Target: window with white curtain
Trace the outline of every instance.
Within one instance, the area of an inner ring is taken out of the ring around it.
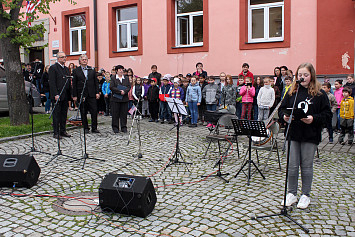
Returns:
[[[86,19],[85,14],[79,14],[81,15],[77,15],[69,17],[69,31],[70,37],[69,35],[70,43],[70,54],[73,55],[78,54],[82,54],[86,53]]]

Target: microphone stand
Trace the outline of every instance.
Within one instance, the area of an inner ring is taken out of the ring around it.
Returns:
[[[84,160],[82,168],[83,170],[86,163],[86,160],[89,159],[100,161],[106,162],[103,160],[95,158],[89,158],[88,154],[87,153],[86,133],[85,128],[82,121],[82,127],[84,132],[83,131],[84,143],[84,153],[82,158],[78,160]],[[82,105],[85,102],[84,93],[87,83],[88,79],[87,75],[86,77],[83,88],[81,94],[81,96],[77,112],[77,117],[76,115],[77,119],[80,111],[81,111]],[[83,70],[86,70],[88,73],[88,71],[93,69],[86,68]],[[85,109],[85,104],[83,109],[84,111]],[[90,115],[93,116],[98,116],[96,115]],[[83,114],[86,116],[88,115]],[[82,120],[82,118],[80,119]],[[71,162],[73,162],[72,160]]]
[[[52,159],[48,162],[45,164],[48,165],[50,163],[59,156],[63,156],[76,160],[80,160],[77,158],[75,158],[71,156],[65,155],[62,152],[60,148],[60,123],[58,123],[58,129],[57,140],[58,150],[56,155],[53,155]],[[72,76],[64,76],[62,77],[66,79],[66,81],[59,95],[59,98],[57,99],[52,111],[49,117],[50,120],[55,110],[56,109],[61,96],[68,82],[69,78],[72,78]]]
[[[30,106],[31,122],[31,132],[32,146],[30,151],[24,154],[28,154],[32,152],[40,153],[45,154],[51,155],[50,153],[39,151],[41,150],[36,150],[35,146],[34,145],[34,119],[33,112],[34,114],[33,108],[34,104],[32,96],[33,94],[32,88],[32,84],[33,78],[30,83],[29,97],[30,101],[29,101]]]
[[[138,138],[139,140],[138,153],[134,155],[131,155],[135,158],[142,158],[143,156],[141,150],[141,143],[140,126],[140,119],[137,114],[137,110],[139,114],[142,115],[139,111],[137,106],[136,109],[133,115],[133,119],[132,124],[130,129],[129,138],[127,144],[128,145],[129,145],[131,138],[132,131],[134,124],[135,120],[137,124]],[[137,105],[138,107],[140,102],[141,98],[141,97],[140,98],[139,96]]]
[[[291,139],[289,135],[289,130],[291,126],[292,120],[293,115],[298,95],[300,85],[299,83],[296,93],[292,109],[288,123],[288,127],[286,132],[285,141],[285,143],[287,139],[287,148],[288,146],[287,153],[286,174],[284,192],[283,202],[283,206],[280,213],[276,214],[252,217],[251,219],[254,220],[261,218],[279,216],[283,216],[290,220],[300,227],[305,233],[309,233],[309,229],[306,228],[299,223],[291,217],[288,213],[288,211],[286,205],[286,199],[287,191],[288,179],[289,165],[290,151]],[[298,83],[302,82],[302,78],[301,80],[295,82]]]

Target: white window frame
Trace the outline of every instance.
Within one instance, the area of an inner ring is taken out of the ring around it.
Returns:
[[[199,11],[186,13],[178,13],[178,1],[175,1],[175,27],[176,31],[175,36],[176,47],[188,47],[203,46],[203,42],[199,42],[195,43],[193,41],[193,17],[198,16],[202,16],[203,18],[203,11]],[[179,17],[184,17],[188,16],[189,18],[189,26],[188,37],[190,44],[182,45],[180,43],[180,30]]]
[[[117,41],[117,50],[118,52],[131,51],[137,51],[138,49],[138,47],[132,47],[131,42],[131,25],[135,23],[139,28],[138,21],[138,15],[137,15],[137,19],[126,20],[122,21],[118,21],[118,11],[121,9],[117,9],[116,12],[116,17],[117,21],[116,25]],[[119,26],[121,25],[126,25],[127,29],[127,33],[126,31],[127,37],[127,48],[120,48],[120,37]],[[138,14],[138,6],[134,6],[137,10],[137,14]],[[140,37],[139,34],[138,37]]]
[[[75,16],[71,16],[71,17],[69,17],[69,30],[70,48],[70,55],[77,55],[86,54],[86,49],[84,52],[82,49],[82,31],[85,30],[86,30],[86,23],[85,21],[85,26],[75,27],[71,27],[70,24],[70,18],[73,17]],[[73,52],[72,43],[73,43],[72,34],[73,31],[78,31],[78,51]],[[80,14],[78,15],[82,15],[84,14]],[[88,45],[85,46],[88,47]]]
[[[269,3],[263,4],[254,5],[250,5],[250,0],[248,0],[248,43],[272,42],[274,42],[284,41],[284,24],[285,20],[284,15],[284,1],[280,2]],[[269,37],[269,25],[270,27],[269,18],[269,8],[280,7],[282,8],[282,33],[281,37]],[[257,9],[263,9],[264,11],[264,38],[253,39],[252,36],[252,10],[256,10]]]

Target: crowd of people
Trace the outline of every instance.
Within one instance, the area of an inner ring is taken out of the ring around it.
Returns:
[[[239,119],[267,120],[270,114],[286,95],[294,83],[295,79],[293,72],[286,66],[274,67],[274,76],[255,76],[249,69],[249,63],[244,63],[235,84],[231,75],[221,72],[218,78],[219,82],[215,83],[216,76],[209,76],[199,61],[196,65],[196,70],[191,74],[179,74],[175,76],[159,73],[157,65],[151,65],[151,74],[142,77],[135,75],[131,67],[127,69],[119,65],[108,71],[101,69],[97,73],[92,67],[88,70],[86,55],[81,55],[78,66],[71,62],[67,68],[65,64],[66,58],[62,58],[64,62],[62,68],[69,72],[60,75],[71,76],[67,94],[67,106],[69,110],[77,110],[85,80],[88,78],[81,110],[82,119],[85,129],[89,132],[86,116],[89,111],[92,117],[92,132],[98,132],[97,125],[97,115],[112,116],[112,128],[114,132],[119,132],[119,125],[117,121],[121,121],[121,132],[127,132],[126,122],[128,113],[133,106],[138,109],[140,115],[144,118],[148,118],[149,122],[176,123],[186,124],[190,127],[195,127],[199,124],[209,127],[215,127],[215,122],[205,120],[205,112],[226,109],[235,114]],[[328,78],[325,78],[322,88],[328,96],[333,116],[326,124],[329,134],[329,142],[333,144],[333,132],[340,133],[339,143],[344,144],[344,136],[348,134],[348,145],[353,143],[353,119],[354,115],[353,100],[355,89],[354,75],[348,75],[344,87],[342,79],[335,81],[333,90]],[[58,94],[60,88],[55,88],[55,92],[50,90],[50,66],[44,67],[37,58],[33,64],[27,64],[24,70],[24,79],[34,83],[45,99],[45,112],[49,114],[55,98],[49,95]],[[168,97],[181,99],[190,115],[179,118],[171,112],[166,99]],[[61,65],[59,56],[58,62],[51,67],[57,76],[56,65]],[[122,91],[117,91],[118,84],[126,88]],[[55,135],[57,131],[54,127]]]
[[[49,113],[52,103],[57,102],[53,114],[53,129],[55,138],[70,137],[65,128],[68,108],[74,110],[80,107],[82,122],[86,132],[90,132],[87,120],[87,112],[91,113],[91,133],[98,133],[97,120],[97,115],[112,116],[112,129],[114,133],[127,133],[127,116],[131,116],[133,112],[153,123],[176,123],[186,124],[190,127],[197,127],[198,123],[212,129],[216,126],[215,121],[206,121],[205,117],[206,111],[226,110],[236,115],[239,119],[258,120],[265,120],[270,119],[270,112],[278,112],[279,122],[289,128],[290,154],[288,193],[285,205],[290,206],[297,201],[297,193],[299,170],[301,166],[302,186],[302,193],[297,208],[307,208],[310,202],[310,196],[313,174],[313,161],[316,149],[321,140],[321,133],[324,127],[328,128],[329,136],[329,143],[333,143],[333,132],[340,132],[339,143],[345,146],[345,136],[348,135],[347,142],[350,146],[353,142],[354,132],[354,104],[355,84],[353,75],[348,75],[344,87],[342,80],[336,80],[333,90],[328,78],[322,84],[316,79],[316,75],[313,65],[309,63],[303,63],[297,69],[295,74],[285,66],[274,67],[274,75],[265,77],[255,76],[250,70],[249,63],[244,63],[235,84],[231,75],[221,72],[216,84],[214,76],[208,76],[201,62],[196,63],[196,70],[191,74],[173,76],[169,74],[161,75],[158,71],[157,65],[151,65],[151,74],[142,77],[135,75],[131,68],[126,69],[121,65],[117,65],[109,71],[102,69],[97,72],[92,67],[88,66],[88,59],[86,55],[80,55],[78,67],[73,64],[66,67],[66,54],[60,51],[57,55],[57,63],[51,66],[46,66],[38,84],[38,74],[32,82],[36,84],[47,99],[45,111]],[[180,116],[171,112],[166,98],[180,99],[186,107],[190,116]],[[286,110],[294,106],[303,111],[303,117],[291,119]],[[28,74],[34,75],[29,66],[24,73],[25,80],[29,80]]]

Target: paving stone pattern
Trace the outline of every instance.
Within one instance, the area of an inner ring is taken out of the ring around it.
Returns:
[[[274,217],[251,221],[252,216],[279,213],[283,196],[286,159],[282,153],[282,171],[279,171],[274,153],[265,174],[265,181],[255,172],[248,187],[245,174],[240,174],[236,179],[234,176],[243,164],[243,157],[237,158],[236,146],[223,163],[223,172],[229,172],[230,184],[214,177],[210,177],[200,182],[202,175],[210,174],[217,170],[213,167],[219,156],[214,152],[209,152],[206,158],[202,158],[207,146],[206,136],[209,131],[204,127],[190,128],[182,126],[180,136],[180,146],[184,161],[194,163],[190,165],[175,164],[151,177],[157,192],[157,203],[151,215],[145,218],[106,213],[101,213],[73,216],[57,213],[52,206],[59,199],[52,197],[28,197],[2,196],[0,200],[0,236],[153,236],[157,235],[178,236],[338,236],[355,236],[354,179],[355,159],[350,146],[346,150],[339,148],[326,149],[326,141],[321,148],[319,157],[314,164],[314,176],[311,205],[305,211],[294,207],[290,209],[290,215],[310,230],[310,235],[306,234],[297,226],[283,217]],[[41,169],[41,173],[38,183],[30,189],[21,188],[15,189],[13,193],[28,194],[41,194],[63,196],[83,192],[97,192],[103,176],[110,172],[144,176],[152,175],[162,168],[173,151],[176,139],[176,130],[168,131],[173,125],[156,123],[150,123],[146,120],[141,121],[143,158],[139,159],[132,156],[138,152],[138,136],[135,126],[131,141],[127,146],[128,134],[115,134],[110,130],[110,117],[100,117],[99,134],[87,134],[87,152],[90,158],[104,159],[105,163],[88,159],[83,170],[83,162],[60,156],[47,165],[53,156],[44,154],[33,154]],[[80,159],[83,153],[82,130],[77,129],[70,131],[72,137],[61,139],[61,149],[63,153]],[[21,154],[29,151],[31,146],[31,138],[0,143],[0,154]],[[57,153],[57,144],[50,134],[35,137],[37,149],[53,154]],[[239,143],[241,154],[245,154],[246,139],[240,138]],[[2,192],[13,192],[8,188],[2,188]],[[264,159],[260,159],[260,167],[263,168]],[[92,206],[93,212],[97,206]]]

